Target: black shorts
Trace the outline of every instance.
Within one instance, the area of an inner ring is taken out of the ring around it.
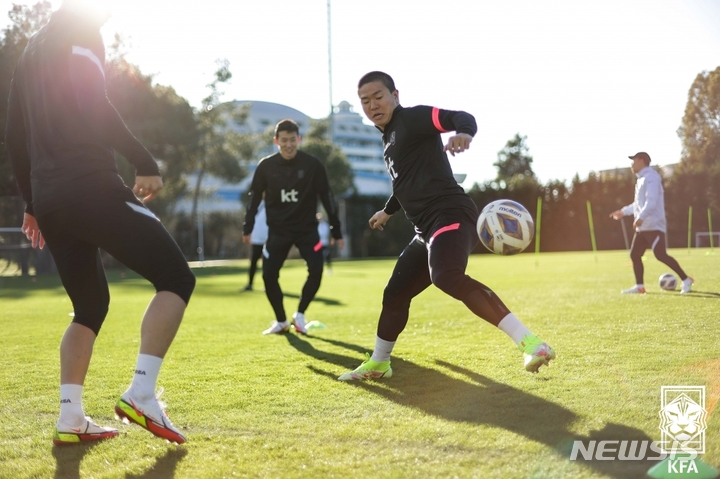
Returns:
[[[157,290],[174,292],[188,303],[196,282],[181,251],[173,239],[161,223],[135,196],[129,189],[94,198],[91,202],[78,203],[37,217],[38,225],[54,259],[62,281],[75,307],[75,321],[86,325],[97,332],[104,319],[109,301],[108,287],[98,249],[103,249],[123,264],[151,282]]]

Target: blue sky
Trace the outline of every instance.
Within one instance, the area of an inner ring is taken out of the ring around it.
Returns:
[[[383,70],[394,76],[403,105],[427,104],[441,108],[466,110],[476,116],[480,128],[469,151],[451,160],[455,171],[469,174],[465,185],[494,178],[497,153],[516,132],[526,136],[536,173],[542,181],[586,176],[591,171],[628,166],[627,156],[644,149],[658,165],[678,162],[682,147],[676,132],[681,122],[690,85],[698,73],[720,66],[720,2],[709,0],[607,0],[563,1],[511,0],[502,2],[446,0],[331,0],[332,98],[335,104],[346,99],[361,113],[356,93],[357,79],[369,70]],[[204,97],[218,58],[228,58],[235,76],[223,99],[272,101],[292,106],[315,118],[329,113],[327,0],[238,1],[208,0],[201,2],[158,0],[108,0],[115,13],[102,32],[109,41],[116,30],[126,38],[129,58],[162,84],[170,84],[195,106]],[[0,0],[0,9],[9,10],[11,2]]]

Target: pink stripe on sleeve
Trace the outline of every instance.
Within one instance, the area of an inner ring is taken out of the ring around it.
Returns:
[[[435,127],[435,128],[441,132],[446,132],[450,130],[448,130],[444,129],[441,124],[439,117],[439,112],[440,112],[439,108],[435,107],[433,107],[432,112],[432,120]]]
[[[320,251],[322,249],[323,245],[322,246],[322,241],[320,241],[314,246],[313,250],[316,252]]]

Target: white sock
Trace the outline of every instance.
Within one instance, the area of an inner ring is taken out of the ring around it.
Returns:
[[[509,313],[498,323],[498,328],[504,332],[517,344],[519,344],[525,336],[533,333],[527,329],[521,321],[513,314]]]
[[[639,288],[644,288],[644,284],[640,283],[641,284],[637,284],[636,287]]]
[[[390,360],[391,354],[394,347],[396,341],[387,341],[380,338],[376,336],[376,343],[375,348],[371,356],[372,361],[381,362]]]
[[[293,319],[296,320],[304,321],[305,320],[304,313],[299,312],[295,312],[293,315]]]
[[[155,396],[155,390],[160,368],[163,362],[162,358],[144,354],[139,354],[138,356],[136,368],[131,387],[134,397],[140,400],[146,400]]]
[[[83,385],[71,384],[60,384],[60,414],[59,421],[70,426],[78,426],[84,423],[85,417],[82,405],[82,399]]]

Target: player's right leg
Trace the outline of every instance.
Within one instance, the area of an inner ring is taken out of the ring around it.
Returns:
[[[271,230],[265,246],[263,262],[263,277],[266,295],[273,309],[276,318],[270,327],[262,333],[266,335],[271,334],[282,334],[290,330],[290,324],[287,319],[283,303],[283,293],[279,284],[279,274],[295,239],[277,233]]]
[[[648,246],[646,235],[644,232],[636,232],[634,235],[631,247],[630,253],[636,284],[632,287],[621,291],[622,294],[644,294],[646,291],[644,285],[644,266],[642,262],[642,257]]]
[[[390,357],[397,339],[406,326],[409,315],[409,310],[412,299],[428,287],[431,283],[428,267],[427,251],[423,240],[416,236],[400,255],[383,294],[382,309],[378,324],[375,347],[372,354],[366,356],[366,360],[354,370],[342,374],[338,379],[344,381],[368,379],[388,378],[392,376]]]
[[[85,415],[82,404],[82,394],[95,340],[108,311],[109,294],[106,280],[98,249],[93,245],[76,237],[72,227],[64,219],[68,211],[57,211],[36,218],[52,255],[62,282],[73,304],[74,316],[63,337],[60,348],[61,373],[60,378],[60,413],[53,436],[53,442],[57,445],[64,445],[110,438],[118,435],[117,429],[100,426]],[[68,214],[75,214],[74,210]]]

